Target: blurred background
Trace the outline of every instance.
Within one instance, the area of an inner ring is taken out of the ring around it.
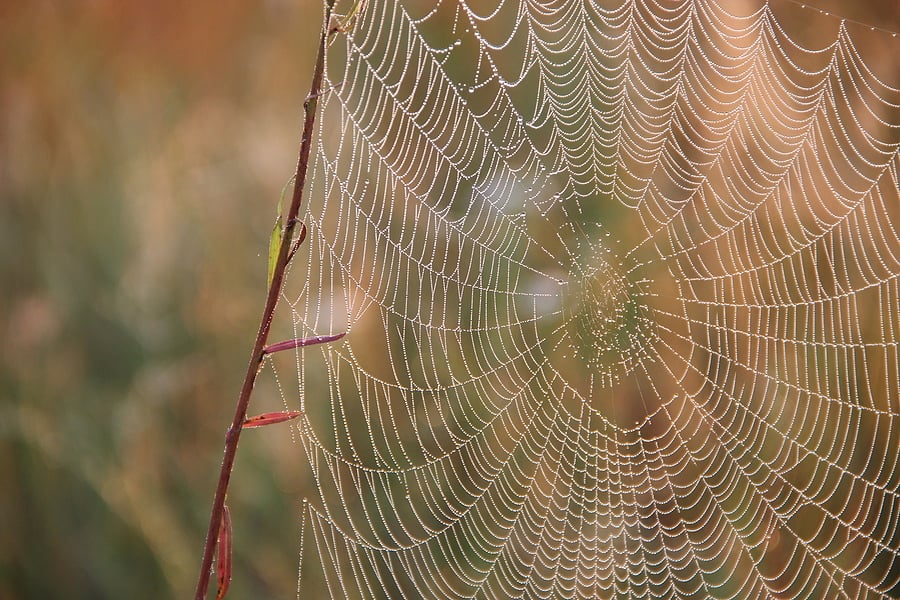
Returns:
[[[293,173],[321,14],[320,0],[220,0],[216,2],[29,1],[0,3],[0,483],[0,600],[32,598],[182,598],[192,596],[223,442],[264,299],[266,246],[279,193]],[[291,597],[296,587],[302,489],[299,451],[287,426],[243,436],[229,498],[235,525],[234,598]],[[895,3],[830,3],[828,8],[896,30]],[[256,394],[253,412],[281,409],[281,399]],[[861,6],[883,7],[850,15]]]
[[[226,428],[231,416],[264,299],[267,243],[279,194],[295,169],[304,100],[309,84],[322,11],[319,0],[183,2],[57,1],[0,2],[0,483],[0,598],[153,598],[192,597]],[[300,494],[293,479],[299,454],[287,426],[244,437],[229,500],[236,524],[234,598],[291,597],[296,587]],[[255,398],[257,411],[280,409],[281,398]]]

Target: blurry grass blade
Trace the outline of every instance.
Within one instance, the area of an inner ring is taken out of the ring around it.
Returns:
[[[216,600],[222,600],[225,596],[229,588],[232,575],[232,527],[229,508],[226,503],[223,508],[223,512],[219,530],[218,541],[217,578],[218,588]]]
[[[292,349],[330,342],[338,340],[344,337],[347,333],[340,333],[331,335],[317,336],[306,338],[297,338],[280,342],[267,346],[263,350],[263,354],[271,354]]]
[[[243,426],[246,428],[260,427],[292,420],[302,415],[302,411],[282,411],[278,412],[272,412],[260,414],[246,419]]]

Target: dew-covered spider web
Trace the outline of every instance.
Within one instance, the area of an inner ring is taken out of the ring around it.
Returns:
[[[900,595],[900,75],[900,38],[791,1],[370,0],[346,32],[331,36],[305,220],[309,234],[290,271],[285,298],[296,337],[348,331],[341,342],[298,352],[295,383],[285,383],[294,366],[276,368],[288,403],[305,409],[297,437],[310,483],[302,511],[300,598],[870,598]]]

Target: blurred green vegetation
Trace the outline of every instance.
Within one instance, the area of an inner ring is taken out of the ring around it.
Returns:
[[[280,189],[293,172],[301,122],[301,103],[308,87],[322,7],[317,0],[123,3],[110,0],[70,3],[41,0],[0,5],[0,373],[0,598],[142,598],[189,597],[193,591],[225,428],[229,421],[265,293],[265,246]],[[230,497],[236,533],[235,597],[274,597],[296,589],[299,495],[293,473],[299,454],[287,427],[244,438]],[[279,408],[281,400],[259,397],[259,410]]]

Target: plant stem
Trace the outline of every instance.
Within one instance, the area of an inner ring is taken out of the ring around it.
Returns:
[[[328,29],[335,0],[327,0],[324,19],[310,92],[304,104],[305,117],[297,168],[290,208],[286,219],[278,256],[259,327],[231,425],[226,432],[223,458],[209,521],[202,562],[195,594],[195,600],[204,600],[207,594],[218,532],[223,515],[225,500],[234,464],[238,443],[259,369],[265,355],[264,351],[275,311],[280,295],[292,245],[293,234],[302,200],[309,160],[318,101],[322,85]]]

